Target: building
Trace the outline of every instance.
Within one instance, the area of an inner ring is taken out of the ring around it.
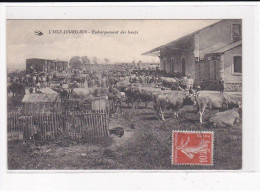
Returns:
[[[144,53],[142,55],[149,55],[158,56],[160,60],[160,69],[170,73],[175,73],[190,74],[196,83],[200,83],[201,79],[216,82],[221,78],[225,81],[225,90],[242,90],[242,20],[238,19],[228,19],[226,20],[222,20],[204,28],[182,37],[178,39]]]
[[[27,73],[31,73],[34,71],[39,72],[45,72],[49,73],[50,72],[57,71],[61,72],[62,71],[66,71],[68,68],[68,63],[67,61],[55,60],[42,59],[36,58],[32,58],[30,59],[26,59],[26,71]]]

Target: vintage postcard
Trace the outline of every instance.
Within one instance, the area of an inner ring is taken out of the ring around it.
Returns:
[[[7,88],[7,110],[8,170],[175,170],[241,170],[243,165],[242,156],[242,71],[243,63],[242,40],[243,24],[242,19],[207,19],[195,20],[191,18],[186,20],[168,19],[84,19],[78,20],[56,19],[22,19],[16,20],[10,19],[6,20]]]

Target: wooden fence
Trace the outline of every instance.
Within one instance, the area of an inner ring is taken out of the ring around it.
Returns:
[[[40,141],[49,141],[54,140],[60,137],[68,137],[74,140],[88,140],[95,137],[105,137],[109,135],[109,118],[108,114],[104,111],[98,111],[94,112],[77,112],[62,114],[63,113],[45,114],[30,115],[12,114],[8,115],[8,141],[17,140],[22,140],[29,141],[27,140]]]

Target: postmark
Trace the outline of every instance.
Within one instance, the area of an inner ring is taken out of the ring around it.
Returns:
[[[214,159],[213,161],[214,143],[214,132],[208,131],[173,131],[172,134],[172,164],[175,165],[213,165]]]

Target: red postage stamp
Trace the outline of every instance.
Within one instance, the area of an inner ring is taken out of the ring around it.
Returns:
[[[194,131],[173,131],[172,134],[172,138],[173,142],[172,147],[172,164],[177,165],[213,165],[213,154],[214,148],[213,150],[214,133],[212,132],[204,131],[206,132]]]

